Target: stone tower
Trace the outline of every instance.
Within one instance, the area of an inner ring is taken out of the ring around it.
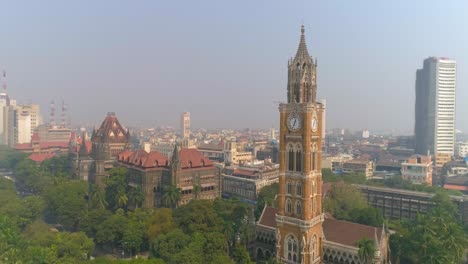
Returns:
[[[280,117],[280,145],[279,150],[280,176],[279,210],[276,218],[277,228],[276,232],[277,240],[277,259],[284,263],[321,263],[322,245],[322,239],[323,235],[322,224],[324,217],[322,213],[321,192],[322,185],[321,164],[322,135],[321,131],[323,122],[323,105],[317,101],[316,90],[316,72],[317,64],[308,53],[304,32],[304,26],[302,26],[299,46],[295,57],[289,61],[288,66],[287,103],[281,103],[279,107]]]
[[[93,134],[91,138],[92,146],[91,157],[94,161],[94,172],[90,180],[97,185],[102,186],[102,179],[107,176],[107,171],[113,167],[117,161],[118,154],[124,150],[130,148],[130,135],[129,131],[124,129],[113,112],[109,112],[98,130],[93,130]]]

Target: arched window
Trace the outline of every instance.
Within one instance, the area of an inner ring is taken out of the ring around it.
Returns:
[[[317,255],[318,251],[317,253],[317,236],[314,234],[312,241],[312,259],[314,260]]]
[[[298,254],[298,242],[296,238],[292,235],[288,235],[290,236],[287,236],[285,241],[285,245],[287,245],[285,248],[284,256],[288,261],[297,262],[299,261]]]
[[[296,204],[296,213],[297,215],[301,215],[302,213],[302,206],[300,201],[297,201]]]
[[[311,160],[311,164],[312,170],[316,170],[317,169],[316,166],[317,168],[316,159],[316,155],[317,147],[316,143],[313,143],[312,147]]]
[[[292,194],[292,185],[291,181],[288,181],[287,184],[287,194]]]
[[[288,199],[286,201],[286,209],[287,213],[291,213],[292,212],[292,208],[291,201],[292,200]]]
[[[299,181],[296,185],[296,196],[301,196],[302,198],[302,183],[300,182]]]
[[[294,151],[292,146],[290,145],[288,145],[288,169],[289,171],[293,171],[294,169]]]
[[[297,144],[296,146],[295,165],[295,171],[301,172],[302,170],[302,149],[301,145]]]

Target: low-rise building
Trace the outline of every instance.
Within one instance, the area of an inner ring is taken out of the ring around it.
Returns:
[[[431,157],[432,156],[412,155],[406,162],[402,163],[402,167],[401,172],[402,178],[410,181],[415,184],[425,184],[432,185],[432,171],[433,163]]]
[[[333,162],[332,163],[333,170],[340,170],[345,173],[361,173],[365,174],[366,178],[370,178],[373,176],[374,170],[374,163],[372,160],[363,158],[359,158],[357,159],[353,159],[346,161],[341,162],[337,161]]]
[[[239,198],[248,202],[255,203],[257,196],[263,187],[268,186],[279,181],[279,164],[266,164],[266,165],[248,166],[234,166],[226,167],[221,175],[222,187],[222,193],[223,197],[234,197]]]

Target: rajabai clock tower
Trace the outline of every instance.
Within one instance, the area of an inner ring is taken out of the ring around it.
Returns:
[[[316,72],[317,64],[308,53],[304,32],[304,26],[302,26],[299,46],[295,57],[288,62],[287,103],[281,103],[279,107],[280,115],[280,181],[279,210],[276,216],[277,230],[276,248],[277,259],[283,263],[301,263],[306,264],[321,263],[322,247],[322,224],[324,220],[321,198],[322,180],[321,172],[322,114],[324,108],[321,103],[317,102],[317,95]]]

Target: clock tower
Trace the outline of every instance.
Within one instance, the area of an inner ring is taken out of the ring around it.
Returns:
[[[324,106],[317,101],[316,92],[317,88],[316,79],[317,62],[309,55],[305,41],[304,26],[302,26],[299,46],[295,57],[288,62],[287,102],[279,105],[280,119],[280,148],[279,152],[280,168],[280,179],[279,210],[276,216],[277,230],[276,248],[277,259],[283,263],[301,263],[306,264],[321,263],[323,230],[322,225],[324,219],[321,200],[322,186],[321,165],[322,133],[323,116]]]

